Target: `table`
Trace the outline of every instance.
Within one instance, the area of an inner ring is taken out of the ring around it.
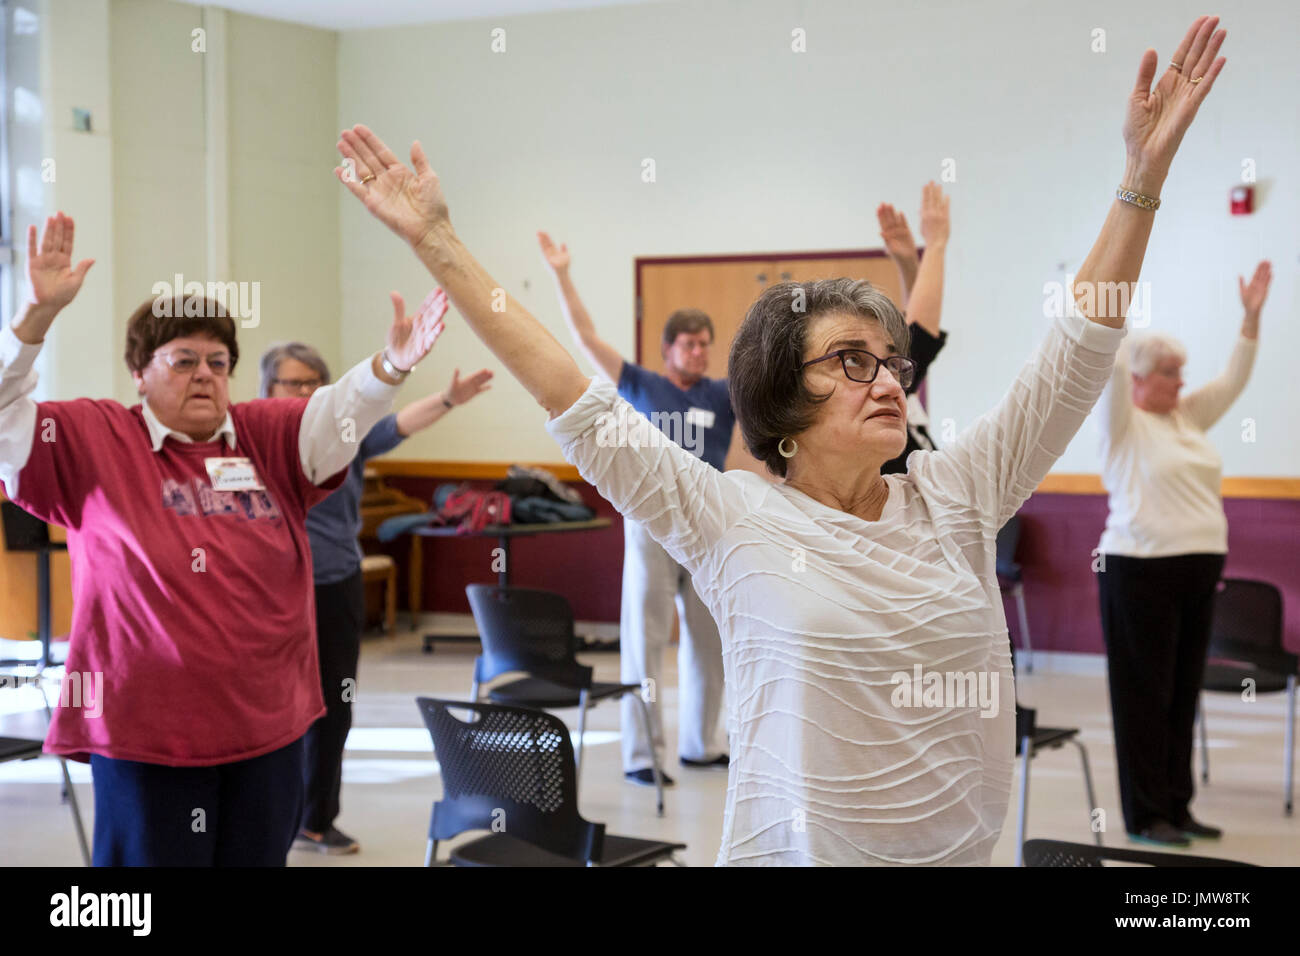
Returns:
[[[527,524],[487,525],[481,531],[467,534],[458,534],[456,526],[421,526],[411,529],[411,534],[423,537],[458,537],[462,538],[493,537],[498,539],[504,558],[498,577],[498,586],[508,588],[511,584],[510,570],[511,566],[510,547],[512,538],[557,533],[568,533],[603,529],[612,526],[609,518],[596,518],[591,520]],[[424,634],[422,648],[425,653],[432,653],[434,640],[462,641],[466,640],[479,641],[478,635],[444,635]]]

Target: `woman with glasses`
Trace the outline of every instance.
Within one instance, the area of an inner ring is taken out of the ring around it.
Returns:
[[[1188,394],[1180,394],[1186,350],[1175,338],[1162,333],[1146,334],[1120,353],[1102,401],[1104,483],[1109,493],[1109,515],[1099,546],[1098,581],[1122,808],[1130,840],[1164,846],[1186,846],[1192,838],[1220,838],[1220,829],[1197,821],[1189,813],[1194,790],[1192,760],[1194,723],[1209,643],[1214,595],[1226,558],[1228,529],[1221,496],[1221,458],[1206,435],[1246,387],[1255,360],[1260,315],[1271,280],[1271,264],[1260,262],[1249,284],[1238,280],[1244,316],[1224,374]]]
[[[446,296],[432,295],[412,318],[399,305],[384,347],[308,399],[230,403],[228,387],[239,358],[235,324],[219,302],[196,295],[149,300],[127,322],[125,357],[142,401],[129,408],[111,400],[33,401],[35,359],[52,322],[77,293],[92,261],[72,265],[73,221],[61,213],[47,220],[39,248],[34,227],[28,231],[29,300],[0,331],[0,477],[11,500],[43,520],[67,527],[75,606],[65,671],[102,690],[100,700],[70,699],[56,710],[44,749],[91,764],[95,795],[94,860],[95,865],[283,865],[301,821],[303,736],[324,711],[317,663],[306,512],[341,483],[357,448],[344,422],[364,433],[388,411],[397,387],[440,334]]]
[[[368,129],[359,125],[341,134],[339,180],[372,214],[410,244],[481,338],[549,413],[548,430],[584,476],[626,516],[640,522],[689,571],[721,630],[734,730],[719,864],[987,864],[1001,829],[1013,775],[1013,700],[1008,639],[994,567],[996,534],[1060,456],[1105,386],[1124,330],[1124,315],[1109,313],[1114,297],[1082,296],[1081,312],[1056,319],[1002,402],[942,451],[913,453],[907,475],[880,474],[905,444],[905,388],[913,372],[904,320],[890,300],[865,282],[843,279],[772,286],[752,305],[732,345],[728,366],[732,402],[750,452],[786,481],[775,485],[749,472],[720,473],[671,442],[646,441],[653,428],[603,379],[588,380],[549,332],[512,299],[469,253],[452,226],[440,184],[418,142],[411,146],[411,171]],[[1136,282],[1165,177],[1180,141],[1223,64],[1216,17],[1195,21],[1155,89],[1156,53],[1144,52],[1124,127],[1128,163],[1094,248],[1080,268],[1078,283]]]
[[[340,811],[341,776],[344,747],[352,721],[351,703],[356,693],[361,634],[364,626],[364,589],[361,566],[363,556],[358,539],[362,523],[360,505],[364,487],[366,462],[395,448],[408,437],[435,424],[454,407],[464,404],[489,388],[492,371],[484,369],[463,380],[456,369],[447,389],[412,403],[378,421],[361,440],[341,486],[308,512],[306,523],[312,555],[318,653],[325,714],[312,725],[304,740],[304,808],[295,847],[335,855],[359,852],[359,843],[334,825]],[[271,346],[260,359],[262,397],[291,399],[309,397],[332,380],[328,366],[317,350],[303,343],[293,342]]]

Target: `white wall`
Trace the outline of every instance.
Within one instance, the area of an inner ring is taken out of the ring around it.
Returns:
[[[627,354],[633,353],[633,258],[646,255],[835,249],[879,245],[873,210],[882,199],[914,209],[922,183],[939,176],[944,158],[956,160],[945,322],[953,337],[931,374],[931,418],[964,426],[999,399],[1043,328],[1043,285],[1076,270],[1093,241],[1123,168],[1120,123],[1141,50],[1155,45],[1164,64],[1200,7],[1177,0],[1077,4],[925,2],[890,4],[832,0],[814,5],[763,0],[751,3],[694,2],[343,33],[338,46],[338,125],[367,122],[400,151],[418,136],[443,180],[458,231],[498,279],[568,342],[532,233],[541,227],[563,238],[575,253],[574,276],[604,335]],[[1185,142],[1166,187],[1143,277],[1152,284],[1153,326],[1182,335],[1191,351],[1186,377],[1193,386],[1219,371],[1240,319],[1235,277],[1267,255],[1276,274],[1262,329],[1266,344],[1250,388],[1213,435],[1230,476],[1300,474],[1300,444],[1290,424],[1300,403],[1296,385],[1299,170],[1300,7],[1288,0],[1221,3],[1229,64]],[[340,188],[342,354],[353,361],[375,347],[369,317],[384,315],[388,288],[417,300],[431,281],[407,250]],[[492,392],[397,453],[412,458],[558,461],[559,453],[542,428],[544,414],[512,380],[501,374]],[[444,385],[452,370],[496,363],[456,317],[407,390],[407,399]],[[1233,220],[1225,211],[1244,158],[1256,160],[1263,201],[1255,217]],[[1092,473],[1099,468],[1089,425],[1057,468]],[[657,162],[658,182],[640,182],[640,162],[650,156]],[[490,29],[506,28],[507,53],[490,52]],[[807,53],[790,52],[791,29],[807,30]],[[1240,441],[1240,420],[1256,419],[1258,442]],[[1106,29],[1106,53],[1090,52],[1093,28]]]

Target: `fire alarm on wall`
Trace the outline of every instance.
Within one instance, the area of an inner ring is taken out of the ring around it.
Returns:
[[[1254,190],[1252,185],[1237,185],[1230,190],[1230,210],[1232,215],[1247,215],[1253,213],[1253,196]]]

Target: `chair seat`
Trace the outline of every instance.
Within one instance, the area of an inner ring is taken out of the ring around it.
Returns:
[[[1263,670],[1248,664],[1234,664],[1230,662],[1218,662],[1210,661],[1206,666],[1202,685],[1205,690],[1220,692],[1239,693],[1243,690],[1242,681],[1248,679],[1254,680],[1256,693],[1267,693],[1283,691],[1287,685],[1287,676],[1275,672]]]
[[[363,575],[384,574],[396,568],[395,560],[389,555],[367,555],[362,558],[361,567]]]
[[[1079,728],[1063,728],[1039,727],[1034,730],[1032,737],[1032,752],[1035,753],[1042,749],[1059,747],[1079,733]],[[1021,741],[1018,736],[1016,743],[1016,756],[1021,755]]]
[[[553,683],[539,678],[527,677],[503,684],[490,690],[488,696],[492,702],[543,709],[580,706],[580,694],[578,690]],[[594,682],[588,692],[589,701],[595,701],[633,691],[639,691],[640,685]]]
[[[555,854],[505,834],[494,834],[465,844],[452,851],[449,858],[455,865],[487,867],[505,866],[516,867],[583,867],[586,863]],[[639,839],[606,834],[603,843],[603,852],[599,862],[601,866],[640,866],[666,859],[672,852],[685,848],[684,844]]]
[[[0,737],[0,762],[30,759],[41,756],[43,752],[43,741],[23,738]]]

